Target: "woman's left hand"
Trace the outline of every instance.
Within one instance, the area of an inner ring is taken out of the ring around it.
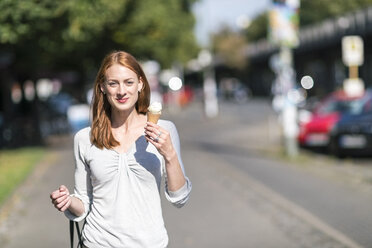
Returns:
[[[169,132],[158,125],[150,122],[147,122],[147,124],[145,128],[145,132],[147,141],[151,143],[156,147],[159,152],[166,160],[170,160],[175,154],[175,152],[171,139]]]

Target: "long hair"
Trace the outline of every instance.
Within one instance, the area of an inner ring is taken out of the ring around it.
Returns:
[[[105,148],[110,149],[120,144],[114,137],[111,131],[111,106],[102,91],[100,86],[106,81],[106,72],[108,68],[115,64],[118,64],[128,68],[137,74],[139,80],[143,81],[143,86],[139,94],[135,107],[138,113],[142,114],[146,114],[150,101],[150,88],[146,77],[140,65],[137,61],[131,54],[121,51],[114,51],[107,55],[103,60],[94,83],[92,107],[92,124],[90,137],[92,144],[101,149]]]

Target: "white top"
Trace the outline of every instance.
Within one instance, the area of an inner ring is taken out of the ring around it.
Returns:
[[[82,232],[84,245],[90,248],[123,247],[135,248],[140,247],[162,248],[168,245],[168,236],[163,222],[160,195],[160,186],[163,174],[165,178],[165,193],[166,199],[177,207],[182,207],[188,199],[191,189],[191,183],[187,177],[185,185],[176,192],[172,192],[167,189],[165,165],[164,159],[153,145],[147,142],[143,134],[135,141],[126,153],[119,153],[111,149],[99,149],[90,142],[90,127],[80,130],[74,137],[74,154],[76,163],[74,196],[82,200],[85,208],[84,215],[77,217],[66,209],[65,214],[70,220],[79,221],[86,218],[86,223]],[[158,124],[169,132],[180,163],[183,171],[184,170],[181,158],[179,137],[175,125],[169,121],[160,120]]]

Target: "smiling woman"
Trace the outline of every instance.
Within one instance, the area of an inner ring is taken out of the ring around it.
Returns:
[[[164,193],[169,202],[178,207],[182,207],[188,199],[191,189],[191,183],[185,174],[180,152],[180,143],[177,131],[173,123],[165,120],[159,120],[158,124],[148,122],[146,114],[149,106],[150,94],[149,84],[141,67],[134,57],[126,52],[119,51],[111,53],[105,57],[97,76],[94,86],[93,105],[92,109],[93,115],[92,126],[81,130],[75,135],[74,141],[75,161],[75,183],[74,194],[70,195],[69,190],[63,184],[50,195],[53,205],[67,216],[72,221],[86,220],[82,233],[83,245],[91,248],[98,247],[166,247],[168,243],[168,237],[163,220],[159,193],[162,180],[164,176]]]

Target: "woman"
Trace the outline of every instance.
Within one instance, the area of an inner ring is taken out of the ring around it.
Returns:
[[[109,54],[104,59],[95,81],[92,111],[93,112],[92,126],[81,130],[74,136],[75,176],[75,183],[74,194],[70,195],[69,190],[62,185],[50,195],[54,206],[65,214],[70,220],[79,221],[85,218],[86,222],[82,232],[84,246],[91,248],[116,247],[166,247],[168,243],[168,238],[163,219],[159,192],[161,180],[163,174],[165,179],[165,195],[168,201],[178,207],[182,207],[188,199],[191,189],[191,183],[185,175],[180,153],[179,138],[174,123],[160,119],[158,124],[147,122],[146,113],[149,105],[150,91],[148,82],[144,73],[136,59],[128,53],[120,51]]]

